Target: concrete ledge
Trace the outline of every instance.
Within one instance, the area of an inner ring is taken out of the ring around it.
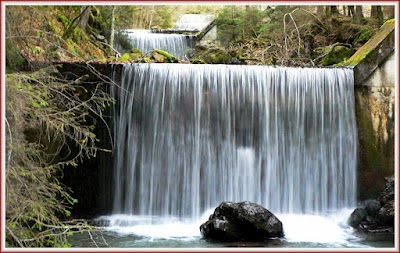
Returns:
[[[215,24],[215,18],[208,26],[199,33],[198,33],[196,37],[197,41],[201,41],[206,34],[213,28],[214,28]]]
[[[352,67],[354,72],[354,85],[363,85],[364,82],[373,72],[394,50],[395,44],[394,42],[395,38],[394,34],[395,26],[395,20],[391,19],[384,23],[377,34],[373,37],[358,50],[353,56],[339,66],[346,67]]]

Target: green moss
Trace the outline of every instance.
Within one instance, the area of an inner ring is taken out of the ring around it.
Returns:
[[[141,59],[140,58],[139,62],[144,63],[146,63],[151,62],[151,58],[149,57],[145,57]]]
[[[17,47],[15,47],[13,43],[10,42],[10,40],[6,40],[6,65],[8,69],[6,70],[19,70],[24,69],[28,62],[27,61],[22,55],[20,51]]]
[[[124,62],[129,61],[130,60],[130,56],[129,53],[126,53],[122,55],[118,60]]]
[[[177,58],[171,54],[163,50],[158,49],[154,49],[153,51],[158,54],[164,57],[167,61],[167,62],[171,63],[175,63],[179,62],[178,58]]]
[[[393,25],[394,27],[395,23],[395,19],[390,19],[386,21],[383,25]]]
[[[143,55],[142,51],[136,48],[131,48],[131,53]]]
[[[367,27],[363,27],[362,29],[357,35],[352,44],[355,45],[361,44],[362,45],[366,43],[373,35],[375,31],[369,26],[365,26]]]
[[[78,26],[77,29],[76,27],[73,31],[73,33],[72,37],[75,42],[80,43],[82,39],[84,33],[83,32]]]
[[[235,56],[230,55],[227,51],[221,48],[215,47],[217,48],[213,48],[207,49],[201,53],[200,53],[199,57],[206,63],[215,64],[225,64],[230,63]]]
[[[322,65],[327,66],[333,65],[341,62],[349,58],[353,55],[354,51],[353,49],[347,47],[341,46],[336,46],[328,55],[324,56],[321,60]],[[328,47],[324,50],[327,51],[324,53],[328,53],[330,49],[330,47]]]
[[[64,14],[60,14],[59,18],[58,16],[58,21],[60,21],[64,26],[64,28],[67,28],[69,26],[70,22],[70,21]]]
[[[123,62],[135,62],[141,59],[142,58],[142,54],[134,53],[126,53],[122,55],[118,60],[118,61]],[[113,57],[114,59],[116,58],[114,57]]]
[[[94,17],[98,17],[102,14],[101,13],[100,9],[96,6],[92,6],[91,9],[91,15]]]
[[[205,62],[203,60],[199,59],[192,59],[190,62],[190,63],[195,64],[205,64]]]
[[[372,51],[376,49],[379,45],[390,33],[394,31],[395,25],[394,19],[390,20],[389,20],[383,24],[378,33],[366,43],[349,59],[341,64],[341,66],[350,66],[354,67],[355,66],[366,58]]]

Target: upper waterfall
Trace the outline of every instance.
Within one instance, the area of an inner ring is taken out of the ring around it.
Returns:
[[[215,16],[210,14],[185,14],[181,16],[181,18],[175,23],[175,27],[176,29],[197,30],[201,30],[207,27],[215,18]]]
[[[138,48],[140,50],[145,54],[149,54],[153,49],[159,49],[164,50],[181,59],[185,59],[188,55],[194,46],[195,42],[195,36],[191,35],[173,34],[152,33],[151,30],[124,30],[124,34],[127,35],[134,48]]]

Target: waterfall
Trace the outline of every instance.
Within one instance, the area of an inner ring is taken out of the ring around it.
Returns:
[[[259,66],[201,65],[179,64],[125,64],[118,88],[113,86],[112,93],[118,102],[115,106],[113,120],[115,149],[114,158],[114,173],[113,214],[168,216],[197,219],[206,210],[214,208],[223,201],[253,201],[276,213],[321,214],[356,205],[356,154],[357,136],[355,122],[353,83],[353,74],[350,69],[336,68],[299,68]]]
[[[185,59],[188,55],[194,46],[195,42],[195,36],[191,35],[173,34],[151,33],[151,30],[125,30],[124,32],[128,37],[133,47],[141,50],[144,54],[148,54],[154,49],[160,49],[166,51],[180,59]]]
[[[175,28],[177,29],[192,30],[202,30],[206,28],[215,18],[215,16],[214,15],[200,14],[185,14],[181,16],[181,17],[175,24]]]

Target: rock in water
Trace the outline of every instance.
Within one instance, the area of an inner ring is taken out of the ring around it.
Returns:
[[[350,216],[348,220],[348,224],[356,229],[360,232],[377,234],[380,233],[392,233],[393,235],[395,212],[394,194],[395,188],[394,181],[394,177],[388,177],[384,179],[386,184],[384,191],[382,192],[379,200],[369,199],[365,201],[362,207],[356,208]]]
[[[229,202],[223,202],[218,206],[210,217],[208,221],[204,223],[200,226],[200,230],[204,237],[224,242],[235,241],[257,241],[259,242],[268,240],[269,238],[278,237],[283,237],[284,234],[281,221],[273,214],[270,211],[258,204],[246,201],[237,203]]]
[[[381,208],[382,207],[380,202],[378,200],[374,199],[368,199],[364,201],[365,209],[368,215],[373,217],[374,218],[378,213]]]
[[[368,213],[367,212],[364,208],[356,208],[352,213],[350,216],[348,220],[348,224],[353,227],[356,228],[361,224],[361,222],[365,221],[367,217]]]

